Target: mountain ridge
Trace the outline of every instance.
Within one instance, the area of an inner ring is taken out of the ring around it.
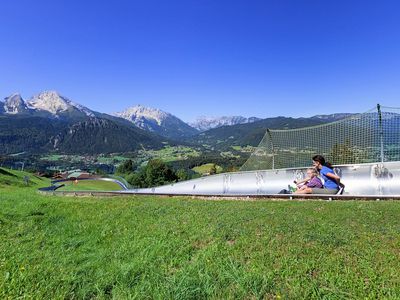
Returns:
[[[24,101],[20,94],[15,93],[6,98],[0,105],[4,109],[0,110],[0,155],[25,151],[36,153],[54,151],[61,153],[70,153],[87,154],[131,151],[146,148],[160,148],[166,143],[170,143],[169,139],[142,129],[123,119],[109,115],[96,112],[82,105],[76,103],[54,91],[46,91],[33,96],[30,100]]]
[[[167,112],[154,108],[146,107],[142,105],[136,105],[131,107],[130,107],[121,112],[113,113],[113,115],[127,120],[131,122],[138,127],[142,129],[157,133],[163,136],[174,139],[195,135],[198,131],[177,117]]]
[[[189,123],[189,125],[201,132],[203,132],[212,129],[224,126],[230,126],[240,124],[251,123],[262,119],[257,117],[253,117],[233,116],[226,116],[214,117],[200,116],[193,122]]]
[[[265,134],[267,129],[290,129],[306,127],[324,124],[338,120],[338,116],[334,116],[323,118],[316,117],[304,118],[305,117],[297,118],[279,116],[277,117],[262,119],[258,121],[250,123],[233,125],[231,126],[224,126],[208,130],[188,139],[187,141],[195,144],[204,145],[221,150],[225,150],[229,149],[233,146],[257,146]]]
[[[262,119],[255,117],[246,118],[241,116],[210,118],[203,118],[215,127],[202,132],[192,127],[170,113],[158,109],[137,105],[113,115],[94,111],[67,98],[54,91],[46,91],[36,95],[25,101],[19,93],[15,93],[5,98],[5,102],[0,102],[0,151],[4,153],[10,153],[28,150],[37,151],[48,151],[89,153],[94,152],[121,152],[144,148],[160,147],[164,144],[174,144],[204,146],[219,149],[229,148],[233,146],[257,145],[264,135],[267,128],[277,129],[296,128],[317,125],[339,120],[353,114],[339,113],[328,115],[318,115],[307,118],[278,117]]]

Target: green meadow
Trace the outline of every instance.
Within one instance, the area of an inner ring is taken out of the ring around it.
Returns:
[[[204,200],[178,197],[130,196],[104,198],[98,197],[66,197],[41,195],[36,192],[38,187],[48,185],[49,181],[26,173],[0,169],[0,299],[255,299],[400,299],[400,202],[327,201],[264,201]],[[23,181],[24,176],[31,177],[28,185]]]
[[[120,186],[114,182],[102,181],[85,180],[81,180],[76,183],[77,182],[73,181],[63,182],[64,186],[60,187],[57,191],[110,191],[121,190]]]
[[[214,166],[215,168],[216,173],[221,173],[223,170],[224,169],[220,166],[216,165],[212,163],[207,163],[209,164],[203,164],[203,165],[192,168],[193,171],[200,174],[209,174],[213,168]]]

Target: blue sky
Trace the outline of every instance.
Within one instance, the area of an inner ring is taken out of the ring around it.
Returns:
[[[365,111],[379,102],[388,106],[400,106],[400,5],[398,1],[266,1],[220,1],[216,0],[154,1],[75,1],[8,0],[0,3],[0,94],[2,98],[14,92],[20,92],[25,99],[43,90],[55,90],[75,101],[101,112],[114,112],[139,103],[168,111],[187,121],[191,121],[197,116],[237,115],[267,117],[282,115],[295,117],[337,112],[352,112]]]

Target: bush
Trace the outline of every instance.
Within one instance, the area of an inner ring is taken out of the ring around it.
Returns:
[[[134,171],[135,166],[134,165],[133,161],[130,159],[125,161],[122,164],[117,167],[116,174],[128,174]]]
[[[155,160],[150,160],[146,166],[139,170],[139,172],[126,176],[129,183],[136,187],[150,187],[162,185],[172,182],[177,182],[178,178],[173,169],[172,169],[166,164],[162,160],[154,159]]]
[[[183,168],[179,169],[176,173],[176,175],[178,179],[178,181],[182,181],[189,180],[190,178],[190,174],[184,169]]]

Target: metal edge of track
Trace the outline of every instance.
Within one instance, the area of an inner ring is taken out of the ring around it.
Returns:
[[[286,195],[282,194],[236,195],[227,195],[229,194],[221,195],[193,194],[171,194],[141,193],[114,191],[39,191],[40,194],[57,196],[88,197],[114,197],[145,196],[155,196],[173,198],[171,197],[182,198],[217,200],[272,200],[325,200],[329,201],[336,200],[348,201],[357,200],[370,200],[374,201],[387,200],[400,200],[400,195],[316,195],[318,194],[312,195],[311,194],[305,195],[290,194]]]

